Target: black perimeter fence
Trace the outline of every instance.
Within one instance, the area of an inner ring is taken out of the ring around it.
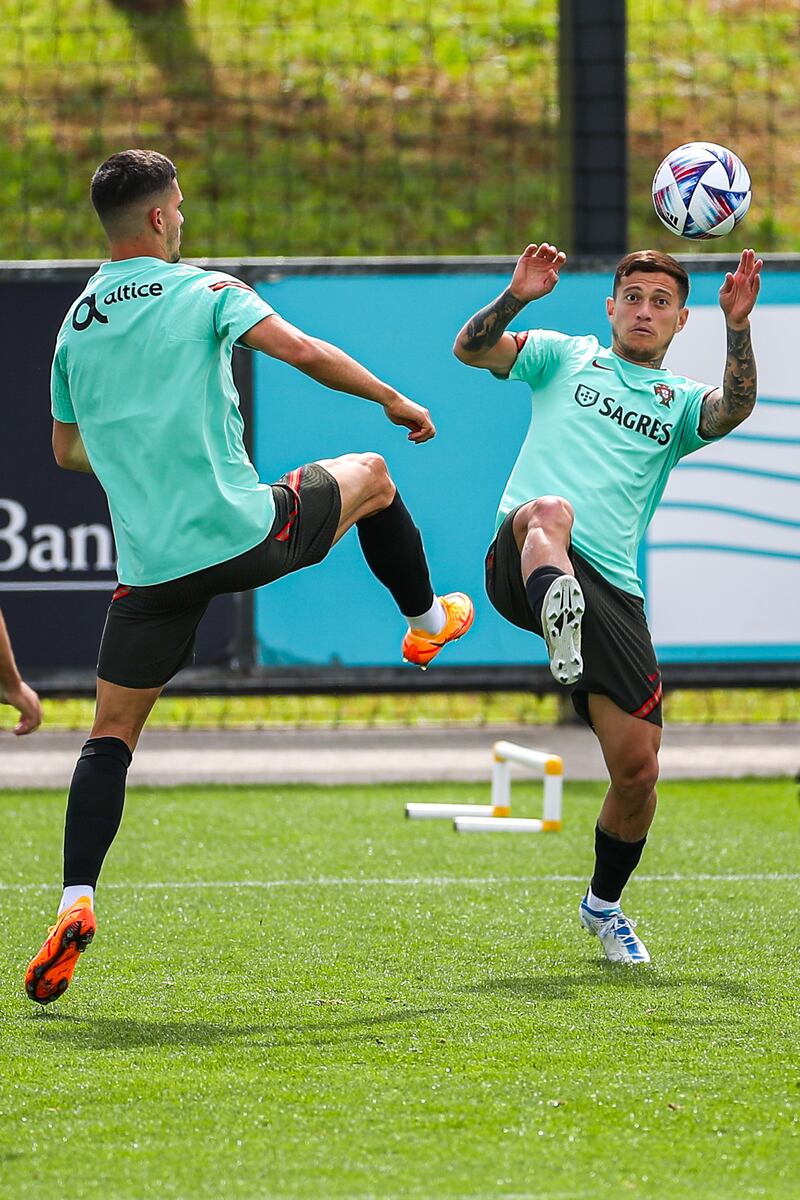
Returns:
[[[754,177],[754,199],[747,223],[747,238],[762,251],[800,250],[800,7],[795,0],[466,0],[186,0],[5,0],[0,7],[0,259],[101,257],[105,247],[85,201],[90,173],[110,153],[135,144],[160,149],[177,161],[186,199],[188,256],[425,254],[511,254],[529,240],[557,240],[568,252],[622,252],[633,245],[677,246],[652,213],[649,196],[653,172],[666,151],[687,140],[715,140],[739,152]],[[604,244],[582,242],[581,227],[600,212]],[[737,234],[716,248],[733,253]]]

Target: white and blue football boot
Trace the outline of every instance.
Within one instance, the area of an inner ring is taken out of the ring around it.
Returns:
[[[598,937],[608,960],[613,963],[623,963],[632,965],[651,962],[650,956],[646,948],[635,932],[635,923],[626,917],[619,906],[597,911],[587,906],[585,896],[579,907],[580,920],[584,928]]]
[[[586,607],[582,590],[576,578],[571,575],[564,574],[555,579],[546,593],[542,604],[541,623],[550,662],[550,670],[557,682],[565,686],[573,685],[578,681],[583,671],[583,662],[581,654],[581,622]]]

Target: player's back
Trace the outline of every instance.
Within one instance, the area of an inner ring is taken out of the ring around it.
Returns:
[[[53,414],[58,420],[77,421],[93,470],[106,491],[117,543],[120,581],[131,584],[154,584],[207,567],[249,549],[266,535],[274,513],[270,490],[261,484],[243,446],[243,425],[230,363],[235,339],[273,311],[250,288],[229,276],[147,257],[103,263],[69,311],[58,336],[53,371]]]

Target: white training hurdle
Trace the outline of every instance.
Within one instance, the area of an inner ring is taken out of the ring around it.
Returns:
[[[546,832],[559,830],[561,826],[563,779],[563,760],[558,756],[505,741],[495,743],[493,750],[494,758],[491,781],[491,805],[410,803],[406,807],[406,817],[413,819],[452,819],[456,832]],[[541,819],[526,819],[511,817],[511,764],[543,774],[544,788],[543,814]]]

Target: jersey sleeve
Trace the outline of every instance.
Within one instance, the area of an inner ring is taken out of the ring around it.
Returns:
[[[552,330],[529,330],[526,334],[513,334],[519,342],[524,336],[524,342],[519,350],[516,360],[507,377],[508,380],[525,382],[534,387],[544,384],[553,376],[568,356],[571,339],[565,335]]]
[[[715,389],[711,386],[699,383],[693,383],[687,395],[687,400],[679,433],[678,458],[683,457],[718,440],[717,438],[705,439],[699,434],[699,426],[702,414],[703,400]]]
[[[51,371],[51,413],[55,420],[64,423],[76,423],[77,419],[74,410],[69,390],[68,381],[64,369],[62,359],[63,352],[61,348],[57,348],[53,361]]]
[[[222,341],[227,341],[233,344],[246,332],[266,317],[274,314],[275,310],[248,285],[232,276],[216,273],[208,285],[213,298],[214,310],[214,326],[217,337]]]

